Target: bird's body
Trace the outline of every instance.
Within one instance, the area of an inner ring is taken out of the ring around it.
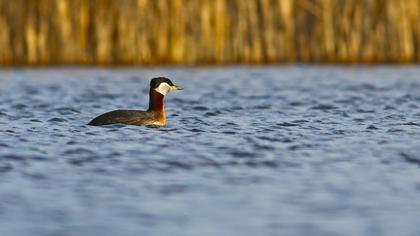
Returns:
[[[143,126],[158,126],[156,127],[166,126],[166,115],[164,109],[164,97],[169,91],[174,90],[180,90],[181,88],[174,85],[168,78],[159,77],[152,79],[150,86],[151,86],[149,96],[149,108],[147,111],[135,110],[116,110],[108,112],[98,116],[88,123],[88,125],[101,126],[99,125],[122,124]]]
[[[165,126],[166,122],[165,113],[161,113],[152,111],[130,110],[115,110],[103,114],[95,118],[87,124],[97,126],[103,125],[118,124],[139,125],[152,126]]]

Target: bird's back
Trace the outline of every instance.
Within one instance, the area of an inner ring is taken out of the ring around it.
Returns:
[[[155,116],[153,112],[134,110],[116,110],[109,112],[105,113],[95,118],[88,123],[88,125],[100,126],[101,125],[119,124],[142,125],[152,125],[157,122],[155,122]]]

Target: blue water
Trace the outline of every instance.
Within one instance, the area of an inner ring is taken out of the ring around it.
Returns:
[[[363,235],[420,235],[420,67],[344,67],[289,66],[283,67],[165,68],[134,69],[130,68],[103,69],[75,68],[40,69],[0,69],[0,235],[14,236],[117,235],[122,236],[155,235]],[[186,90],[170,93],[166,99],[167,127],[161,129],[120,125],[93,127],[85,125],[93,117],[113,109],[145,109],[148,105],[148,80],[155,76],[167,76]]]

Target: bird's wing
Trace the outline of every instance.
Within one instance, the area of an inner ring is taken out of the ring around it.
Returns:
[[[144,111],[130,110],[116,110],[114,111],[108,112],[101,115],[95,118],[90,122],[89,121],[89,125],[98,125],[119,124],[137,124],[137,125],[141,124],[145,121],[150,118],[148,113]]]

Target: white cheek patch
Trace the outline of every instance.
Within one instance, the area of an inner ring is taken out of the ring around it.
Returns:
[[[162,83],[154,90],[160,93],[165,96],[171,89],[171,86],[168,84],[164,82],[165,83]]]

